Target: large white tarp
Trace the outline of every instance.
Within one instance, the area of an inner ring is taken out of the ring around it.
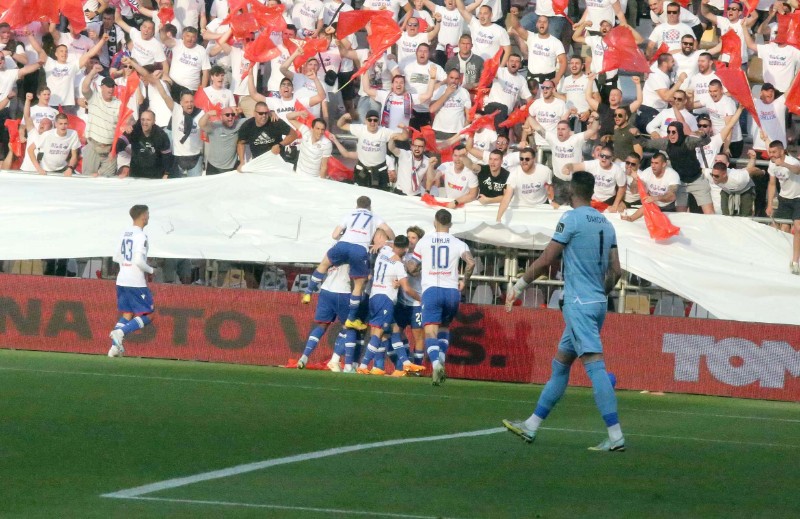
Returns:
[[[130,224],[128,209],[136,203],[150,206],[150,255],[154,257],[198,258],[263,262],[318,262],[333,242],[330,232],[355,205],[356,198],[366,193],[371,197],[374,211],[399,233],[414,224],[430,230],[435,210],[416,199],[334,182],[297,176],[280,158],[267,154],[248,164],[249,173],[230,173],[207,177],[167,180],[152,180],[48,177],[8,172],[0,172],[0,260],[112,256],[121,231]],[[643,220],[633,223],[621,221],[616,215],[608,215],[616,230],[623,268],[700,305],[719,318],[744,321],[800,324],[800,276],[790,275],[791,236],[743,218],[682,214],[669,216],[681,229],[681,235],[664,242],[650,240]],[[562,212],[547,207],[509,210],[507,225],[494,224],[497,206],[483,207],[476,203],[455,211],[453,232],[462,237],[496,245],[518,248],[542,248],[548,241]]]

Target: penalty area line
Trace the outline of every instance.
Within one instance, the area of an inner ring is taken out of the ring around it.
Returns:
[[[433,516],[396,513],[367,511],[359,510],[349,510],[330,508],[322,508],[268,504],[246,503],[222,501],[148,497],[138,496],[140,497],[129,497],[124,499],[147,501],[219,506],[253,508],[296,511],[300,511],[357,516],[384,517],[394,519],[458,519],[453,517]]]
[[[505,431],[505,427],[498,427],[489,429],[442,435],[391,440],[333,448],[257,462],[239,465],[227,468],[179,478],[175,478],[141,486],[101,495],[101,497],[112,498],[134,498],[160,491],[177,488],[201,482],[229,477],[277,466],[334,456],[364,450],[407,444],[447,440],[496,434]]]

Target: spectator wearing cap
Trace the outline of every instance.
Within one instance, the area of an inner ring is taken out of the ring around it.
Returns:
[[[339,118],[337,125],[340,129],[349,132],[357,138],[356,151],[358,160],[354,169],[354,179],[356,184],[367,187],[376,187],[383,190],[389,190],[389,178],[387,160],[387,143],[393,139],[406,140],[408,136],[404,126],[401,131],[394,131],[379,125],[380,113],[372,109],[366,115],[366,124],[351,124],[351,115],[346,113]]]
[[[238,133],[245,121],[238,117],[233,106],[222,107],[221,113],[211,109],[199,119],[199,126],[206,134],[208,138],[208,143],[206,147],[206,176],[235,170],[239,164],[237,151]],[[213,120],[219,115],[220,120]]]
[[[100,83],[99,96],[95,93],[91,86],[96,77],[103,69],[102,64],[96,63],[84,79],[81,85],[81,91],[88,102],[89,122],[86,129],[87,143],[83,155],[83,173],[87,175],[108,177],[117,174],[116,157],[111,155],[111,151],[119,115],[121,101],[114,97],[115,81],[107,77],[102,79]]]

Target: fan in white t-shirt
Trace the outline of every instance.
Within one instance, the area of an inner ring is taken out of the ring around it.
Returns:
[[[303,113],[295,111],[287,114],[287,121],[301,133],[298,158],[295,170],[298,174],[305,175],[312,177],[327,178],[328,159],[332,153],[332,143],[325,135],[327,125],[323,119],[315,119],[310,129],[296,119]]]
[[[678,173],[667,165],[667,158],[663,153],[657,152],[652,158],[650,167],[640,172],[632,172],[633,180],[640,179],[647,193],[640,193],[642,203],[654,203],[663,211],[674,212],[678,188],[681,183]],[[645,209],[639,208],[631,215],[624,215],[620,218],[627,221],[635,221],[643,215]]]
[[[461,86],[462,76],[458,69],[451,69],[447,75],[447,84],[441,86],[434,92],[430,109],[434,117],[432,127],[438,139],[444,139],[452,137],[466,127],[469,113],[472,104],[469,93],[466,89]]]
[[[65,176],[70,176],[75,173],[74,169],[78,159],[78,151],[80,143],[77,132],[68,128],[69,122],[66,114],[59,114],[56,119],[55,128],[41,134],[37,142],[28,145],[27,153],[35,170],[41,175],[51,172],[63,172]]]
[[[94,46],[77,60],[70,60],[68,50],[65,45],[58,45],[55,50],[56,59],[47,57],[44,67],[46,82],[51,91],[51,96],[49,102],[50,106],[57,107],[57,106],[70,107],[76,105],[75,94],[75,84],[76,76],[86,65],[90,59],[98,54],[108,39],[108,35],[104,34]],[[40,44],[33,38],[29,38],[30,43],[40,56],[47,56]]]
[[[457,8],[468,24],[473,43],[473,52],[485,60],[493,58],[502,47],[504,52],[499,65],[504,66],[511,53],[510,37],[505,28],[493,22],[493,8],[482,2],[475,2],[466,8],[462,0],[456,0]],[[476,9],[478,13],[476,18],[473,14]],[[496,14],[502,15],[502,11]]]
[[[193,91],[208,85],[210,65],[209,58],[205,48],[197,43],[198,33],[194,27],[186,27],[183,32],[180,41],[170,38],[164,41],[164,45],[172,49],[172,55],[169,76],[173,83],[180,87]]]
[[[453,160],[442,164],[435,170],[426,175],[426,189],[431,193],[437,186],[439,196],[444,196],[452,200],[448,206],[450,208],[456,208],[476,199],[479,193],[478,180],[474,172],[465,166],[463,159],[467,154],[466,148],[462,145],[457,145],[453,151]]]
[[[515,207],[533,207],[543,204],[549,200],[554,207],[559,207],[553,200],[554,194],[552,183],[552,171],[546,165],[535,163],[535,152],[530,148],[526,148],[520,151],[520,162],[519,166],[511,168],[507,186],[512,189],[506,189],[497,212],[496,220],[498,223],[503,221],[503,217],[513,199]]]
[[[626,175],[622,168],[614,163],[613,148],[604,145],[599,152],[598,159],[576,163],[566,164],[561,171],[565,175],[570,175],[576,171],[587,171],[595,177],[595,184],[592,199],[608,205],[608,212],[617,212],[624,197],[626,189]]]

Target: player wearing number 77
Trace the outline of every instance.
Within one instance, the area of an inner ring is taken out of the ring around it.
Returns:
[[[600,333],[606,315],[608,295],[616,284],[621,274],[614,228],[606,218],[590,205],[594,189],[594,178],[589,172],[575,172],[570,181],[571,210],[561,217],[552,239],[543,252],[509,291],[506,302],[507,311],[511,311],[513,304],[528,284],[544,273],[563,254],[565,285],[563,311],[565,328],[552,363],[552,373],[540,396],[536,409],[528,419],[523,421],[502,420],[505,427],[528,442],[532,442],[540,425],[564,393],[568,384],[571,365],[579,357],[592,383],[595,402],[607,427],[609,437],[590,451],[625,451],[625,443],[618,417],[616,397],[604,363]]]
[[[412,258],[419,263],[421,276],[422,296],[422,317],[425,333],[425,348],[433,368],[432,379],[433,385],[439,386],[445,379],[445,357],[449,344],[449,325],[457,314],[462,290],[468,285],[475,266],[475,262],[468,247],[465,243],[449,233],[452,222],[452,214],[443,208],[436,212],[434,222],[435,232],[427,234],[417,242]],[[459,262],[462,258],[465,262],[464,279],[459,281]]]
[[[357,209],[345,216],[333,232],[332,237],[338,241],[328,252],[312,274],[311,279],[301,301],[304,305],[311,301],[311,295],[323,281],[330,266],[348,264],[350,268],[350,276],[353,281],[353,288],[350,299],[348,317],[344,324],[346,328],[365,330],[368,326],[356,317],[360,303],[366,278],[369,274],[369,249],[377,230],[381,229],[386,235],[388,240],[393,240],[395,235],[390,227],[379,217],[371,212],[371,201],[369,197],[362,196],[357,199]],[[375,249],[379,250],[384,244],[374,244]]]
[[[123,339],[126,335],[142,328],[151,322],[149,315],[154,312],[154,304],[152,295],[147,285],[145,274],[153,274],[154,268],[147,264],[148,246],[148,239],[144,231],[149,221],[149,208],[145,205],[134,205],[129,212],[134,224],[124,231],[113,258],[120,266],[116,282],[117,302],[118,310],[122,315],[110,335],[112,345],[108,353],[108,357],[120,357],[124,355]]]

